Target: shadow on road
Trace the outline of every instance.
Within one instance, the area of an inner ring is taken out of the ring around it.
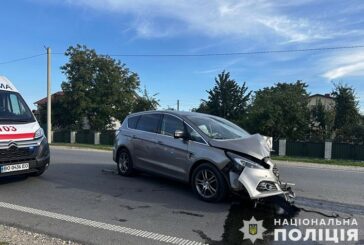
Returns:
[[[26,175],[18,175],[16,176],[11,176],[1,177],[0,180],[0,185],[3,186],[8,185],[6,184],[11,184],[16,183],[27,180],[28,176]]]
[[[141,173],[137,173],[134,177],[123,177],[116,174],[116,164],[78,163],[58,163],[51,166],[45,174],[41,176],[42,180],[53,183],[60,189],[66,189],[70,188],[83,190],[119,199],[122,204],[128,201],[140,202],[144,203],[148,206],[153,206],[153,204],[160,204],[168,208],[175,210],[180,210],[198,212],[198,211],[209,212],[226,212],[231,203],[227,202],[217,204],[207,203],[200,200],[194,194],[188,184],[183,183],[158,176]],[[130,209],[139,208],[125,205],[126,208]]]

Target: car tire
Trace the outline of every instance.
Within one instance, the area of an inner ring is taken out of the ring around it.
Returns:
[[[44,167],[39,168],[37,172],[31,173],[30,176],[35,177],[41,176],[46,170],[47,169],[45,165]]]
[[[192,174],[191,182],[193,190],[198,197],[204,201],[209,202],[218,202],[223,200],[227,196],[228,188],[225,179],[223,175],[217,168],[212,165],[208,163],[203,163],[194,170]]]
[[[119,155],[118,153],[117,166],[118,174],[122,176],[132,176],[133,172],[134,172],[133,167],[133,163],[130,154],[127,149],[121,149]]]

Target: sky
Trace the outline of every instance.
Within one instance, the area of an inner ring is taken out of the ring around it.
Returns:
[[[36,101],[46,96],[46,56],[40,56],[15,62],[2,63],[16,59],[44,53],[46,45],[56,54],[52,55],[52,92],[59,91],[61,82],[67,80],[59,68],[68,61],[63,54],[70,45],[83,44],[103,54],[200,54],[302,49],[364,45],[364,0],[297,0],[293,1],[281,0],[197,0],[135,0],[131,1],[123,0],[1,0],[0,29],[2,33],[0,40],[0,74],[9,78],[21,92],[26,101],[31,105]],[[364,48],[319,51],[226,56],[190,57],[137,57],[121,56],[115,57],[140,76],[142,89],[146,88],[150,94],[156,94],[162,108],[175,107],[179,98],[181,110],[188,110],[199,105],[201,99],[207,99],[206,90],[213,88],[215,76],[224,70],[229,71],[231,75],[239,84],[246,83],[250,90],[256,90],[273,85],[278,82],[294,82],[301,79],[308,84],[309,94],[330,93],[333,89],[333,82],[342,82],[354,87],[360,100],[360,109],[364,113]]]

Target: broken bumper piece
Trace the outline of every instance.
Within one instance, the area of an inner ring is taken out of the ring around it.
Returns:
[[[238,181],[244,186],[252,200],[255,200],[268,197],[280,195],[284,196],[287,202],[292,203],[294,202],[295,195],[291,188],[293,184],[285,183],[280,182],[279,177],[275,175],[272,169],[243,168],[244,169],[238,178]]]

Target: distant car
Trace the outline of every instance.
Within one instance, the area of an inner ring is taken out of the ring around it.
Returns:
[[[195,193],[204,201],[214,202],[222,200],[230,191],[240,194],[248,194],[251,199],[258,199],[282,194],[290,202],[294,197],[293,192],[280,182],[278,170],[270,158],[270,149],[265,138],[259,134],[251,135],[236,125],[222,118],[206,114],[190,112],[164,111],[149,111],[128,115],[117,132],[113,153],[113,158],[116,163],[119,174],[125,176],[130,176],[136,170],[157,174],[185,182],[190,183]]]
[[[23,174],[29,174],[35,176],[42,175],[49,165],[50,159],[50,153],[47,140],[42,129],[27,105],[22,97],[15,87],[6,77],[0,76],[0,177],[5,176]]]

